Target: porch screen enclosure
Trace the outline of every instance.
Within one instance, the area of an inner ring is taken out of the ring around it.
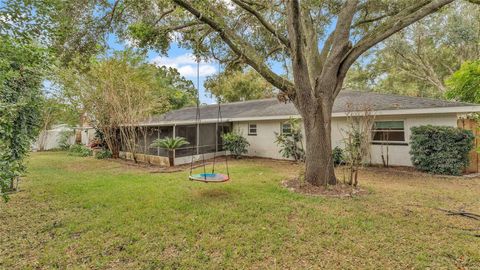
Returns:
[[[232,129],[232,123],[210,123],[208,124],[200,124],[198,129],[196,124],[188,125],[162,126],[153,126],[139,127],[137,130],[137,154],[142,154],[168,157],[168,150],[157,147],[150,147],[154,140],[169,137],[184,137],[189,143],[189,144],[175,151],[175,157],[184,157],[193,155],[218,152],[224,150],[221,134],[230,132]],[[122,144],[122,151],[127,151],[123,142]]]

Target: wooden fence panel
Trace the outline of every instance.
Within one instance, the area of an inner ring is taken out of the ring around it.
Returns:
[[[480,134],[478,125],[476,121],[471,119],[458,119],[457,122],[458,127],[461,128],[468,130],[471,130],[475,136],[474,144],[474,148],[470,153],[470,163],[466,170],[467,173],[478,173],[480,168],[480,159],[477,150],[480,146],[480,140],[479,136]]]

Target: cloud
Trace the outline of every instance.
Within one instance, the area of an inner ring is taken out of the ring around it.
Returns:
[[[189,53],[181,55],[174,57],[163,57],[159,56],[154,58],[151,62],[158,66],[164,66],[169,67],[176,68],[182,76],[187,77],[195,77],[197,74],[197,64],[195,56]],[[200,62],[199,73],[200,77],[209,76],[215,74],[217,71],[214,64],[206,62]]]

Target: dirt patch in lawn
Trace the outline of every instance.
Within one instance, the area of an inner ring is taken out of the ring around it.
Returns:
[[[328,186],[326,187],[322,186],[320,187],[312,185],[307,182],[301,181],[297,178],[282,181],[282,185],[291,191],[307,195],[332,197],[347,198],[351,197],[365,195],[369,193],[365,190],[357,187],[353,187],[348,185],[343,184],[339,184],[335,186]]]

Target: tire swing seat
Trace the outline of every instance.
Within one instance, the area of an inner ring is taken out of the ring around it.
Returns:
[[[228,181],[230,179],[228,175],[223,174],[219,173],[201,173],[199,174],[194,174],[189,176],[189,179],[193,181],[197,181],[207,183],[219,183]]]

